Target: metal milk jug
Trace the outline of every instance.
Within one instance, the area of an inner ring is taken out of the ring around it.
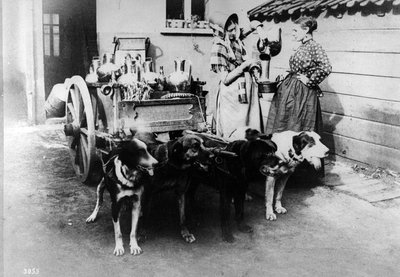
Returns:
[[[191,76],[192,64],[190,60],[186,60],[179,58],[174,61],[175,65],[175,71],[168,76],[167,81],[168,87],[170,91],[177,92],[187,92],[190,90],[191,80]]]

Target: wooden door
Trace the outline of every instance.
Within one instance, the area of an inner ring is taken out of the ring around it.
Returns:
[[[86,76],[92,55],[97,55],[96,32],[96,0],[56,0],[43,0],[43,40],[45,93],[47,98],[53,86],[58,83],[64,83],[65,79],[75,75]]]

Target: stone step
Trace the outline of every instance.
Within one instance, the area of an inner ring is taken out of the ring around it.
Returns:
[[[372,203],[375,202],[392,199],[400,197],[400,189],[398,188],[391,188],[393,189],[383,190],[379,192],[372,192],[361,195],[359,196],[362,198]]]
[[[388,185],[379,181],[374,181],[376,182],[367,182],[363,184],[349,185],[342,186],[338,189],[349,191],[358,194],[362,194],[381,190],[390,188],[388,186]]]
[[[345,174],[330,172],[332,173],[327,173],[324,178],[324,181],[325,185],[332,186],[340,186],[352,184],[357,184],[361,182],[362,182],[362,178],[355,174]]]

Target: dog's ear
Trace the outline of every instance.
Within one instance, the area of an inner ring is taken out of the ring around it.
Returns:
[[[265,134],[259,134],[259,138],[263,140],[271,140],[272,136],[272,134],[267,134],[269,135]]]
[[[135,126],[131,127],[130,127],[129,131],[131,132],[132,136],[133,138],[138,131],[138,128]]]
[[[171,152],[172,150],[172,157],[178,158],[179,157],[183,156],[184,148],[183,150],[183,145],[181,141],[182,140],[179,140],[175,141],[172,145]]]
[[[301,155],[301,151],[305,148],[310,141],[311,137],[308,136],[305,132],[301,132],[300,134],[293,136],[292,144],[295,151],[296,155]]]
[[[249,128],[245,131],[245,136],[246,140],[251,141],[255,140],[259,138],[260,132],[258,130]]]
[[[265,140],[265,141],[273,150],[275,153],[277,151],[277,147],[276,143],[275,143],[271,140]]]

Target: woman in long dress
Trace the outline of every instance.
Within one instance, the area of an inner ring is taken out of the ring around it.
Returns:
[[[253,59],[246,59],[246,50],[243,43],[244,36],[240,29],[237,14],[232,14],[227,17],[222,14],[210,18],[210,25],[214,32],[214,39],[211,54],[211,70],[219,75],[219,80],[216,104],[216,124],[215,129],[217,135],[228,139],[238,128],[247,127],[261,131],[263,126],[260,105],[256,86],[248,72],[250,66],[258,62]],[[252,30],[257,29],[262,35],[261,23],[253,20],[250,24]]]
[[[289,62],[290,68],[290,72],[279,86],[277,92],[274,96],[270,108],[266,129],[267,134],[289,130],[296,131],[314,131],[321,134],[322,128],[322,118],[319,97],[321,92],[318,86],[332,71],[332,67],[326,54],[321,45],[314,41],[313,36],[313,31],[317,29],[317,23],[315,19],[311,17],[302,17],[295,21],[295,26],[293,30],[294,39],[302,44],[290,58]]]

